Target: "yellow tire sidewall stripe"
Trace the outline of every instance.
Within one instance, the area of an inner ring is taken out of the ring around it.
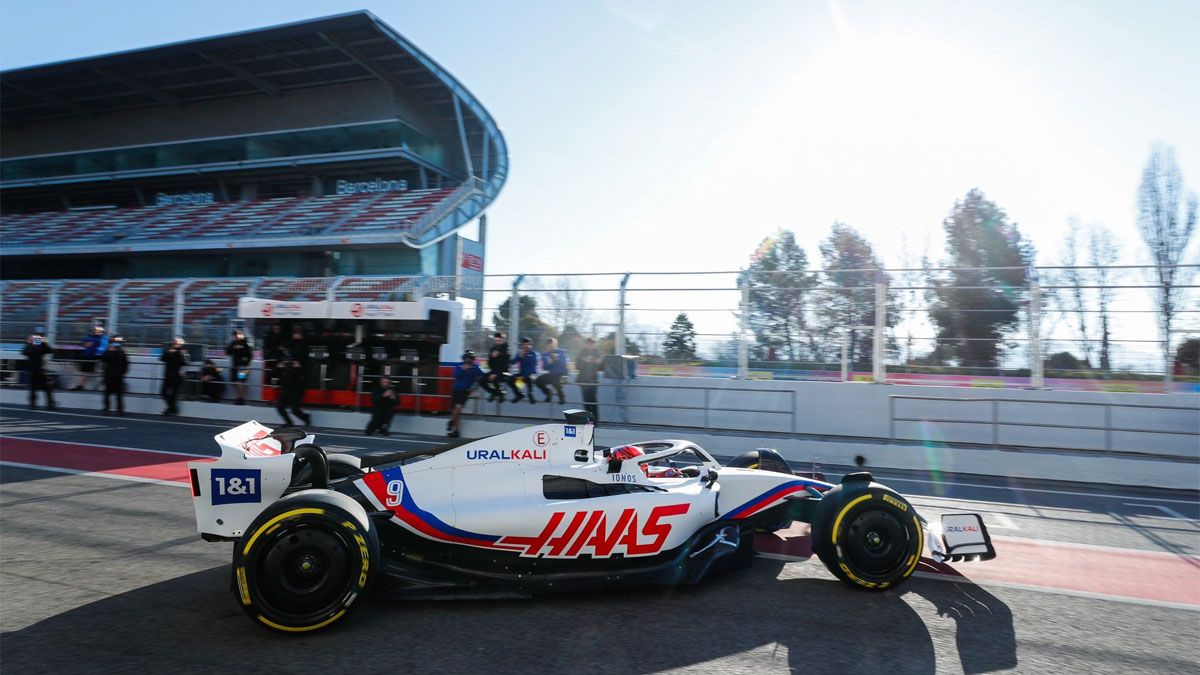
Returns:
[[[843,518],[850,509],[857,504],[863,501],[874,498],[872,494],[867,494],[854,499],[846,504],[838,514],[835,519],[832,531],[832,543],[836,545],[838,540],[838,533],[840,528],[840,524]]]
[[[297,627],[285,626],[274,622],[262,615],[258,615],[257,619],[264,624],[277,630],[289,632],[305,632],[319,629],[330,624],[340,618],[347,610],[342,608],[334,615],[318,623],[309,626]]]
[[[308,514],[320,515],[325,513],[325,510],[320,508],[300,508],[288,511],[273,518],[259,527],[249,539],[243,549],[243,555],[248,555],[251,548],[259,536],[276,524],[285,519],[301,515]]]

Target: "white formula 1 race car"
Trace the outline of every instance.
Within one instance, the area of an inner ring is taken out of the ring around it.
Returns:
[[[451,594],[507,596],[613,586],[697,584],[720,572],[749,566],[754,556],[754,532],[784,529],[794,521],[811,523],[813,551],[834,575],[853,587],[875,591],[892,589],[912,575],[927,544],[934,560],[995,557],[980,515],[944,515],[940,528],[923,520],[903,496],[873,481],[867,472],[849,474],[837,485],[794,474],[776,452],[755,450],[723,466],[701,447],[684,440],[660,440],[610,448],[593,448],[594,427],[587,412],[568,410],[566,423],[539,425],[473,441],[367,459],[323,452],[310,434],[292,427],[273,431],[251,421],[214,437],[223,451],[220,459],[189,463],[198,530],[207,541],[233,541],[232,586],[237,602],[252,619],[271,629],[288,632],[314,631],[338,622],[375,581],[385,581],[392,594],[430,597]]]

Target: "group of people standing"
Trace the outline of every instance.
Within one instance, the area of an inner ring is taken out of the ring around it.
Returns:
[[[117,415],[124,415],[124,405],[125,377],[129,369],[129,360],[124,348],[124,339],[120,336],[115,336],[110,339],[104,335],[104,327],[96,326],[89,335],[84,338],[78,362],[81,378],[72,389],[83,390],[94,376],[98,366],[102,369],[103,393],[103,414],[108,415],[115,398],[115,411]],[[53,356],[54,348],[46,337],[37,334],[28,336],[22,352],[26,358],[29,382],[29,409],[37,409],[37,392],[43,392],[47,409],[55,409],[52,380],[46,364],[46,357]]]
[[[538,402],[534,389],[540,390],[546,402],[552,402],[555,396],[560,404],[566,403],[563,387],[569,376],[570,358],[566,350],[561,348],[555,338],[547,338],[544,343],[545,349],[542,353],[535,352],[531,338],[522,338],[517,354],[511,354],[504,334],[498,332],[493,335],[493,344],[489,349],[486,372],[475,363],[475,354],[472,350],[464,353],[462,363],[455,366],[451,417],[447,427],[449,437],[459,437],[461,410],[477,382],[489,395],[488,402],[504,401],[504,385],[511,389],[514,403],[527,399],[532,405]],[[585,408],[598,420],[599,414],[596,396],[601,359],[593,338],[587,338],[576,358],[576,383],[582,391]]]

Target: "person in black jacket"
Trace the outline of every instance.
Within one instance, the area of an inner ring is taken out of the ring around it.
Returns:
[[[263,360],[264,384],[269,384],[276,375],[280,350],[284,348],[287,338],[279,321],[271,325],[270,331],[265,338],[263,346]]]
[[[385,375],[380,378],[377,388],[372,392],[373,407],[371,419],[365,430],[365,434],[369,436],[378,431],[386,437],[390,434],[389,428],[396,411],[397,397],[389,377]]]
[[[489,402],[500,401],[504,400],[503,386],[506,384],[512,388],[515,398],[519,392],[508,373],[511,360],[508,344],[505,340],[502,333],[496,332],[493,337],[494,342],[490,349],[487,363],[489,371],[480,385],[489,395]]]
[[[245,405],[246,384],[249,377],[249,369],[252,359],[252,350],[242,330],[234,330],[231,341],[227,347],[226,352],[230,358],[229,381],[233,386],[236,396],[235,405]]]
[[[127,353],[123,350],[123,337],[114,335],[107,348],[100,358],[103,368],[104,391],[103,406],[103,414],[108,416],[110,408],[110,398],[115,396],[116,402],[116,413],[119,417],[124,415],[124,402],[123,397],[125,386],[124,378],[129,369],[129,361]]]
[[[600,355],[596,348],[594,339],[589,337],[585,341],[585,346],[576,357],[577,374],[576,381],[581,390],[585,409],[593,414],[593,421],[599,421],[597,398],[597,392],[598,374],[601,363]]]
[[[183,348],[185,341],[181,338],[174,338],[167,346],[160,357],[165,366],[161,394],[167,406],[162,414],[169,416],[179,414],[176,402],[183,382],[182,370],[188,363],[187,355]]]
[[[200,375],[201,387],[201,393],[209,402],[220,402],[224,392],[225,384],[221,369],[210,359],[205,359],[202,366]]]
[[[38,390],[45,391],[47,409],[53,409],[57,407],[53,398],[53,389],[46,372],[44,360],[47,355],[52,355],[53,349],[49,342],[41,335],[30,335],[27,339],[26,344],[22,351],[23,355],[29,360],[27,364],[29,379],[29,402],[30,409],[36,409],[36,395]]]
[[[281,358],[278,373],[278,396],[276,409],[286,424],[290,427],[293,423],[288,411],[297,416],[307,426],[311,425],[311,416],[300,408],[303,401],[306,387],[305,373],[301,364],[287,348],[281,351]]]

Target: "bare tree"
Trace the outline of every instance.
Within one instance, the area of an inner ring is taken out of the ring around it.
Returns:
[[[548,306],[548,313],[553,323],[560,331],[565,330],[568,326],[572,326],[581,331],[585,330],[589,309],[587,305],[586,294],[571,277],[559,277],[556,281],[555,290],[544,292]]]
[[[1111,371],[1111,349],[1110,308],[1114,293],[1111,266],[1117,263],[1119,256],[1119,250],[1111,230],[1105,227],[1093,225],[1088,231],[1088,260],[1097,289],[1096,294],[1100,337],[1099,342],[1099,368],[1104,371]]]
[[[1170,370],[1170,335],[1177,309],[1183,298],[1180,287],[1187,285],[1196,269],[1181,267],[1195,231],[1197,211],[1197,200],[1194,193],[1187,196],[1186,204],[1181,210],[1181,203],[1184,199],[1184,183],[1172,149],[1168,146],[1154,146],[1143,172],[1137,198],[1138,214],[1136,223],[1140,235],[1149,250],[1157,286],[1156,297],[1164,367]]]
[[[1072,329],[1080,354],[1090,368],[1095,363],[1093,356],[1095,345],[1088,319],[1089,308],[1091,304],[1088,291],[1090,271],[1080,266],[1081,233],[1082,225],[1077,217],[1069,220],[1060,255],[1062,268],[1058,281],[1065,287],[1064,292],[1054,296]]]

